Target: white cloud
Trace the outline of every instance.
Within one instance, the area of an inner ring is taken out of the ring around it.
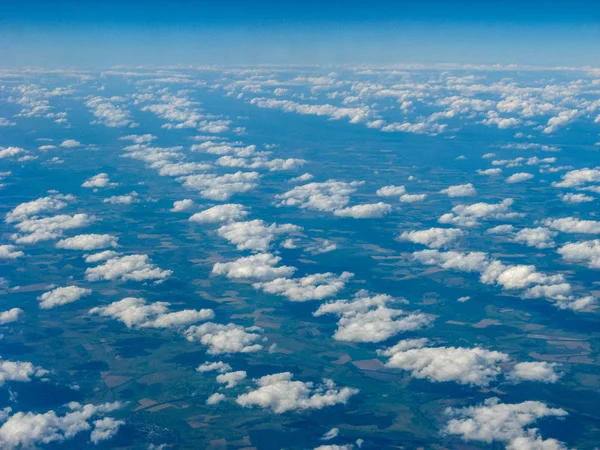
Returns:
[[[301,231],[301,227],[290,224],[285,224],[279,225],[275,223],[267,226],[263,220],[252,220],[254,221],[236,222],[223,225],[216,231],[219,235],[227,240],[231,243],[236,245],[238,250],[267,251],[272,242],[278,235],[292,233]]]
[[[24,256],[24,252],[19,250],[13,245],[0,245],[0,259],[15,259]]]
[[[485,234],[498,235],[510,235],[514,233],[515,228],[514,226],[509,224],[504,224],[506,225],[499,225],[486,230]]]
[[[400,239],[424,245],[433,248],[439,248],[444,247],[466,234],[461,229],[441,228],[431,228],[426,230],[420,230],[416,231],[404,232],[400,235]]]
[[[513,239],[515,242],[522,243],[530,247],[534,247],[539,249],[552,248],[556,246],[553,239],[558,233],[550,230],[550,229],[542,227],[538,227],[536,228],[525,228],[520,230],[514,235]]]
[[[395,346],[379,352],[380,355],[390,357],[385,365],[391,368],[396,368],[409,371],[413,377],[427,379],[433,382],[445,382],[452,381],[466,385],[486,386],[500,375],[501,371],[500,364],[507,362],[509,358],[507,354],[495,351],[491,351],[477,347],[470,348],[454,347],[425,347],[427,339],[401,341]]]
[[[40,302],[40,308],[45,309],[49,309],[74,302],[81,298],[91,294],[93,290],[78,287],[76,286],[68,286],[56,288],[39,296],[38,299]]]
[[[489,398],[481,405],[462,408],[448,408],[446,412],[452,417],[445,429],[446,433],[459,436],[466,441],[480,441],[489,444],[495,441],[500,441],[508,444],[507,448],[513,450],[567,450],[564,446],[557,441],[550,439],[542,441],[537,434],[537,430],[527,428],[541,418],[550,417],[565,417],[568,413],[562,409],[549,407],[544,403],[536,401],[528,401],[516,404],[503,404],[496,398]],[[533,440],[538,445],[530,445]]]
[[[85,188],[101,188],[118,186],[118,183],[111,183],[107,173],[100,173],[87,179],[81,186]]]
[[[416,313],[408,313],[399,309],[391,309],[386,306],[397,301],[392,297],[384,294],[370,296],[364,291],[360,291],[352,301],[341,300],[322,304],[312,315],[319,316],[326,314],[335,314],[339,317],[337,329],[333,336],[335,340],[351,342],[382,342],[401,332],[412,331],[425,327],[432,322],[432,318],[424,314]]]
[[[28,202],[20,204],[8,213],[5,220],[7,223],[20,222],[37,215],[41,213],[54,212],[62,209],[67,206],[67,201],[71,201],[75,198],[70,195],[64,195],[59,194],[45,197],[44,197]]]
[[[220,176],[213,174],[205,174],[191,175],[181,178],[185,187],[199,191],[201,196],[208,199],[220,201],[228,200],[233,194],[246,192],[257,186],[260,175],[256,172],[242,172],[240,171],[233,174],[227,174]]]
[[[215,223],[237,221],[246,217],[249,214],[244,205],[236,204],[225,204],[212,207],[198,213],[196,213],[189,218],[190,221],[200,223]]]
[[[206,404],[209,405],[213,405],[217,404],[226,399],[225,395],[221,393],[214,393],[206,400]]]
[[[109,317],[122,322],[129,328],[167,328],[187,326],[194,323],[214,318],[214,311],[210,309],[193,310],[189,309],[173,312],[169,312],[170,303],[162,302],[146,303],[146,299],[140,298],[128,297],[121,300],[102,307],[97,307],[90,310],[90,314],[97,314],[104,317]]]
[[[318,409],[339,404],[346,404],[349,399],[359,391],[357,389],[345,387],[338,389],[331,380],[324,380],[323,384],[315,386],[312,382],[293,381],[292,373],[284,372],[279,374],[268,375],[255,380],[258,388],[242,395],[238,396],[235,402],[244,407],[258,407],[271,409],[274,413],[279,414],[289,411],[299,410]]]
[[[99,420],[94,421],[94,428],[91,434],[90,439],[91,443],[97,444],[103,441],[110,439],[116,435],[120,427],[126,423],[120,420],[116,420],[110,417],[106,417]]]
[[[513,199],[508,198],[496,204],[481,202],[469,205],[460,204],[452,208],[452,212],[442,215],[438,220],[439,223],[446,224],[453,224],[458,226],[471,227],[476,226],[481,219],[493,219],[498,220],[519,217],[520,214],[509,211],[513,203]]]
[[[89,225],[95,221],[95,217],[84,214],[76,214],[72,216],[68,215],[60,215],[44,218],[36,218],[24,220],[16,225],[16,228],[26,235],[20,235],[16,234],[11,237],[16,241],[14,242],[30,244],[55,239],[62,236],[64,231],[72,229],[84,227]]]
[[[157,137],[150,134],[137,135],[133,134],[135,135],[122,136],[124,137],[119,138],[119,140],[127,140],[131,141],[136,144],[142,144],[149,143],[158,138],[155,138]]]
[[[60,145],[61,147],[68,148],[72,148],[79,147],[82,145],[79,141],[71,139],[66,139],[68,140],[64,140]]]
[[[572,217],[566,217],[568,218],[552,219],[547,219],[543,221],[543,224],[553,229],[566,233],[591,234],[600,234],[600,221],[586,220],[582,220]]]
[[[600,239],[595,239],[597,240],[584,241],[569,243],[565,244],[557,250],[564,260],[571,262],[582,263],[593,269],[600,269]]]
[[[23,310],[19,308],[12,308],[12,309],[5,311],[0,312],[0,325],[3,325],[9,323],[15,322],[21,319],[25,314]]]
[[[348,217],[357,219],[366,218],[380,218],[392,212],[392,207],[388,204],[381,202],[373,204],[362,204],[335,210],[333,215],[340,217]]]
[[[567,193],[559,195],[559,198],[564,202],[570,204],[575,204],[586,203],[591,202],[595,200],[595,198],[584,194]]]
[[[191,326],[185,332],[187,340],[191,342],[198,341],[203,345],[208,346],[208,354],[249,353],[261,350],[264,347],[258,343],[264,340],[257,332],[261,329],[254,327],[245,328],[231,323],[226,325],[213,323],[210,322],[199,326]]]
[[[132,193],[126,195],[112,196],[104,199],[103,201],[104,203],[122,205],[129,205],[134,203],[138,203],[140,202],[138,193],[134,191],[130,192]]]
[[[558,187],[578,187],[590,183],[600,183],[600,169],[594,169],[584,168],[582,169],[572,170],[564,174],[560,182],[553,183],[553,186]]]
[[[232,368],[228,363],[221,362],[223,361],[219,361],[210,363],[207,362],[199,366],[196,370],[199,372],[203,373],[207,372],[216,371],[220,373],[230,372]]]
[[[83,234],[58,241],[56,245],[57,248],[73,250],[86,250],[86,251],[105,248],[108,247],[118,247],[118,239],[114,236],[107,234]]]
[[[512,175],[505,179],[506,183],[512,184],[517,183],[523,182],[531,179],[535,177],[532,174],[523,172],[519,172]]]
[[[111,259],[119,255],[120,254],[115,251],[111,250],[107,250],[105,251],[89,255],[84,255],[85,257],[85,262],[88,263],[94,263]]]
[[[297,177],[293,178],[288,181],[291,183],[303,183],[311,180],[315,177],[312,174],[308,173],[304,173],[304,174]]]
[[[345,284],[355,275],[347,271],[339,275],[328,272],[309,275],[299,278],[278,278],[268,281],[258,282],[253,285],[256,289],[260,289],[267,293],[287,297],[290,301],[300,302],[314,300],[320,300],[337,295],[340,290],[344,288]]]
[[[225,388],[232,388],[236,386],[245,379],[247,375],[245,371],[235,371],[233,372],[229,372],[220,374],[216,376],[216,381],[221,384],[226,384]]]
[[[327,441],[335,438],[339,435],[339,429],[337,428],[332,428],[321,437],[321,440]]]
[[[31,448],[56,442],[63,442],[71,439],[80,433],[91,429],[90,421],[93,417],[103,415],[123,406],[118,402],[95,405],[90,404],[82,405],[76,402],[72,402],[67,405],[68,412],[63,415],[58,415],[55,411],[51,410],[44,413],[20,412],[8,416],[0,428],[0,442],[3,448],[15,449],[20,448]],[[96,436],[101,437],[105,433],[99,433],[103,430],[106,431],[106,424],[102,423],[99,428],[99,432]]]
[[[21,148],[17,147],[0,147],[0,159],[10,158],[21,154],[25,153],[25,150]]]
[[[405,203],[415,203],[420,202],[426,199],[427,195],[425,194],[405,194],[400,197],[400,202]]]
[[[350,195],[356,191],[356,187],[363,183],[357,182],[346,183],[341,181],[330,180],[319,183],[315,182],[295,187],[287,192],[276,196],[278,206],[295,206],[303,209],[307,209],[317,211],[327,211],[331,212],[346,207],[350,200]]]
[[[389,186],[385,186],[377,190],[376,193],[378,196],[387,197],[394,197],[398,196],[398,197],[406,193],[406,189],[405,186],[397,186],[391,185]]]
[[[173,212],[179,212],[186,211],[194,207],[194,201],[190,199],[183,199],[185,200],[175,201],[171,210]]]
[[[85,277],[88,281],[111,280],[116,280],[127,281],[132,280],[136,281],[153,280],[164,280],[172,274],[172,270],[163,270],[151,263],[148,255],[138,254],[110,258],[105,263],[98,266],[86,269]]]
[[[556,363],[540,362],[523,362],[515,365],[507,377],[509,379],[516,382],[529,381],[536,381],[546,383],[556,383],[560,378],[562,374],[556,372],[555,369],[561,365]]]
[[[477,192],[472,183],[467,183],[469,184],[454,185],[440,191],[440,193],[445,194],[452,198],[459,197],[463,197],[472,196],[476,195]]]
[[[479,169],[478,168],[477,173],[481,175],[496,176],[502,174],[502,169],[498,168],[489,168],[489,169],[482,170],[484,169]]]
[[[263,281],[278,278],[290,276],[295,272],[296,268],[289,266],[276,266],[282,258],[268,253],[263,253],[241,258],[231,262],[221,263],[215,263],[211,272],[216,275],[224,275],[232,279],[254,279]]]
[[[0,386],[4,386],[8,382],[12,381],[21,382],[30,382],[33,377],[39,378],[45,376],[48,372],[40,367],[34,366],[31,362],[11,361],[0,359]]]

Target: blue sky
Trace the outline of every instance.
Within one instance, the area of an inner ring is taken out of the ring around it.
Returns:
[[[156,64],[351,63],[442,62],[553,65],[594,65],[600,61],[600,29],[598,23],[600,5],[590,1],[563,2],[469,1],[314,1],[293,2],[263,1],[112,1],[78,1],[4,1],[0,6],[0,56],[5,66],[38,65],[88,66],[118,64]]]

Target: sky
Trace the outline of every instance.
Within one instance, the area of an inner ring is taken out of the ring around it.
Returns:
[[[205,64],[295,64],[429,63],[549,65],[593,66],[600,64],[600,4],[590,1],[559,2],[555,1],[487,1],[460,0],[390,1],[251,1],[227,0],[218,2],[177,0],[127,1],[9,1],[0,3],[0,58],[4,67],[27,66],[75,66]]]

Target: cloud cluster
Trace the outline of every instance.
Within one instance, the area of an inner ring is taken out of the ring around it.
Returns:
[[[404,232],[400,235],[400,239],[403,240],[421,244],[431,248],[438,248],[445,247],[459,238],[464,236],[465,232],[459,229],[447,228],[434,228],[436,227],[425,230],[420,230],[416,231]]]
[[[338,389],[331,380],[324,379],[323,384],[315,385],[311,382],[294,381],[292,373],[285,372],[264,376],[255,380],[258,388],[250,391],[237,397],[236,403],[244,407],[256,407],[267,408],[278,414],[298,410],[320,409],[338,404],[346,404],[351,397],[358,393],[357,389],[345,387]]]
[[[98,188],[113,187],[118,186],[118,183],[111,182],[107,173],[100,173],[87,179],[81,186],[85,188]]]
[[[111,280],[116,280],[127,281],[131,280],[138,281],[152,280],[163,281],[173,274],[171,270],[162,270],[151,262],[148,255],[138,254],[133,255],[119,256],[112,257],[100,265],[86,269],[85,276],[88,281]]]
[[[440,193],[445,194],[452,198],[474,196],[477,192],[472,183],[466,183],[468,184],[454,185],[449,187],[441,190]]]
[[[76,301],[83,297],[91,295],[92,291],[91,289],[81,288],[77,286],[68,286],[56,288],[39,296],[38,299],[40,302],[40,308],[45,309],[49,309],[71,303]]]
[[[14,241],[18,243],[31,244],[44,241],[51,240],[61,237],[65,231],[88,226],[96,220],[95,216],[90,216],[81,212],[80,214],[68,215],[64,214],[42,218],[35,218],[24,220],[14,226],[23,234],[14,234],[12,237]]]
[[[72,250],[84,250],[86,251],[118,246],[118,238],[108,234],[84,234],[64,239],[57,242],[56,247],[58,248]]]
[[[33,377],[38,378],[45,376],[48,372],[48,371],[36,366],[29,362],[11,361],[0,359],[0,386],[4,386],[8,382],[16,381],[17,382],[30,382]]]
[[[335,296],[355,274],[346,271],[339,275],[328,272],[308,275],[300,278],[278,278],[268,281],[257,282],[253,284],[254,287],[270,294],[283,296],[294,302],[300,302],[314,300],[320,300]]]
[[[198,191],[203,198],[220,201],[226,201],[235,194],[246,192],[256,187],[261,175],[257,172],[243,172],[239,171],[232,174],[227,174],[219,176],[215,174],[205,174],[191,175],[181,178],[185,187]]]
[[[263,281],[290,276],[295,272],[296,268],[289,266],[277,266],[281,260],[281,257],[275,256],[269,253],[262,253],[247,257],[243,257],[233,261],[224,263],[215,263],[212,270],[212,274],[219,275],[224,275],[231,279],[242,279],[261,280]]]
[[[24,252],[16,249],[18,248],[13,245],[0,245],[0,259],[15,259],[24,256]]]
[[[238,250],[249,250],[263,252],[267,250],[278,235],[301,232],[302,228],[291,224],[285,224],[279,225],[275,223],[267,225],[261,220],[252,220],[254,221],[234,222],[223,225],[216,231],[219,235],[231,243],[236,245]]]
[[[185,335],[188,341],[193,342],[198,341],[203,345],[208,347],[208,354],[250,353],[261,350],[263,346],[258,343],[263,341],[263,338],[256,332],[261,330],[256,327],[250,327],[246,328],[232,323],[224,325],[209,322],[198,326],[192,326],[185,330]]]
[[[568,243],[559,248],[557,251],[562,257],[566,261],[585,264],[588,267],[594,269],[600,269],[600,239],[594,240]]]
[[[452,208],[452,212],[442,215],[438,220],[439,223],[448,224],[465,227],[473,227],[478,225],[479,221],[492,219],[497,220],[509,219],[522,216],[521,214],[509,211],[513,203],[513,199],[505,199],[501,202],[496,204],[481,202],[469,205],[458,205]]]
[[[198,223],[218,223],[236,221],[243,219],[249,214],[244,205],[236,204],[224,204],[212,207],[198,213],[196,213],[189,218],[190,221]]]

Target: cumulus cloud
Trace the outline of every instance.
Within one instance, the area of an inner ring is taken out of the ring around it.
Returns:
[[[335,210],[334,215],[341,217],[345,217],[358,219],[365,218],[380,218],[392,212],[392,207],[388,204],[381,202],[371,204],[362,204]]]
[[[427,195],[425,194],[405,194],[400,197],[400,202],[405,203],[415,203],[420,202],[426,199]]]
[[[113,196],[103,199],[104,204],[105,203],[119,205],[129,205],[134,203],[138,203],[140,202],[138,193],[133,190],[130,194],[124,195]]]
[[[86,269],[85,277],[88,281],[111,280],[116,280],[127,281],[132,280],[136,281],[155,280],[161,281],[166,279],[172,274],[172,270],[162,270],[151,262],[148,255],[138,254],[109,258],[105,263],[98,266]]]
[[[264,347],[258,343],[264,340],[257,332],[261,329],[257,327],[250,327],[246,328],[232,323],[224,325],[209,322],[198,326],[192,326],[185,330],[185,334],[188,341],[193,342],[198,341],[203,345],[208,347],[208,354],[248,353],[255,352],[260,350]]]
[[[600,234],[600,221],[588,220],[583,220],[572,217],[566,217],[568,218],[552,219],[545,219],[542,223],[548,227],[558,231],[566,233],[589,234]]]
[[[505,442],[510,450],[542,449],[547,450],[567,450],[562,444],[553,439],[542,440],[536,429],[527,428],[539,419],[549,417],[565,417],[568,413],[561,409],[548,407],[545,403],[536,401],[528,401],[516,404],[501,404],[498,398],[490,398],[480,405],[461,408],[449,408],[445,411],[451,418],[445,428],[446,433],[459,436],[466,441],[480,441],[489,444],[495,441]]]
[[[320,409],[338,404],[346,404],[351,397],[358,393],[357,389],[345,387],[339,389],[331,380],[325,379],[322,384],[316,385],[311,382],[294,381],[292,373],[284,372],[261,377],[255,380],[258,388],[237,397],[236,403],[244,407],[258,407],[271,409],[274,413],[279,414],[289,411],[299,410]]]
[[[217,375],[216,380],[218,383],[227,385],[224,388],[231,388],[236,387],[239,383],[245,379],[247,375],[245,371],[236,371],[224,373]]]
[[[14,157],[18,155],[26,153],[25,150],[19,147],[0,147],[0,159],[4,159]]]
[[[19,308],[12,308],[12,309],[5,311],[0,312],[0,325],[3,325],[9,323],[15,322],[20,320],[25,314],[23,310]]]
[[[493,176],[497,176],[502,174],[502,169],[498,168],[490,168],[488,169],[479,169],[478,168],[477,173],[481,175]]]
[[[568,194],[562,194],[558,197],[564,202],[568,204],[576,204],[592,202],[596,199],[588,195],[582,194],[566,193]]]
[[[263,220],[254,220],[252,221],[238,222],[222,225],[217,231],[218,234],[236,246],[240,250],[266,251],[270,246],[272,242],[278,235],[299,232],[303,228],[290,224],[285,224],[279,225],[275,223],[267,226]]]
[[[369,296],[367,292],[361,290],[352,301],[342,300],[322,304],[312,315],[321,316],[325,314],[334,314],[338,316],[338,327],[333,336],[335,340],[351,342],[382,342],[402,332],[413,331],[429,325],[433,319],[429,316],[419,313],[408,313],[400,309],[392,309],[387,306],[397,302],[393,297],[384,294]]]
[[[336,295],[355,274],[346,271],[339,275],[328,272],[309,275],[299,278],[278,278],[268,281],[257,282],[253,285],[256,289],[260,289],[267,293],[277,295],[284,296],[292,301],[299,302],[324,299]]]
[[[129,328],[169,328],[187,326],[194,323],[214,318],[214,311],[210,309],[193,310],[189,309],[174,312],[169,312],[170,303],[166,302],[161,302],[147,303],[145,299],[129,297],[102,307],[96,307],[90,310],[90,314],[97,314],[104,317],[109,317],[122,322]]]
[[[212,207],[193,215],[189,219],[190,221],[200,223],[216,223],[238,221],[246,217],[249,214],[244,205],[236,204],[224,204]]]
[[[308,173],[304,173],[304,174],[297,177],[295,177],[289,180],[290,183],[303,183],[311,180],[315,177],[312,174]]]
[[[501,371],[499,364],[507,362],[509,358],[507,354],[495,351],[491,351],[478,347],[469,348],[455,347],[424,347],[427,343],[426,338],[401,341],[396,345],[385,350],[379,351],[380,355],[390,357],[385,365],[391,368],[396,368],[409,371],[413,377],[425,379],[434,382],[443,382],[452,381],[465,385],[486,386],[500,375]]]
[[[21,222],[31,217],[39,215],[41,213],[55,212],[64,208],[67,206],[68,202],[74,200],[74,197],[70,195],[66,195],[56,194],[20,204],[8,213],[7,213],[5,221],[8,223]]]
[[[30,382],[34,377],[37,378],[45,376],[48,372],[40,367],[34,366],[31,362],[11,361],[0,359],[0,386],[4,386],[8,382],[16,381],[17,382]]]
[[[60,215],[43,218],[35,218],[24,220],[15,226],[23,235],[15,234],[11,237],[18,243],[30,244],[55,239],[60,237],[68,230],[88,226],[97,219],[93,216],[89,216],[86,214],[77,214],[73,215]]]
[[[600,239],[594,240],[568,243],[559,248],[557,251],[562,257],[566,261],[579,263],[583,263],[590,268],[595,269],[600,269]]]
[[[108,234],[83,234],[68,238],[58,241],[56,245],[57,248],[73,250],[86,250],[86,251],[118,246],[118,238]]]
[[[440,191],[440,193],[445,194],[452,198],[459,197],[465,197],[472,196],[476,195],[477,192],[472,183],[466,183],[468,184],[454,185]]]
[[[111,250],[105,250],[105,251],[88,255],[84,255],[85,257],[85,262],[88,263],[94,263],[111,259],[119,255],[120,254],[115,251]]]
[[[110,417],[106,417],[99,420],[94,421],[94,428],[90,436],[90,441],[96,445],[101,442],[110,439],[116,435],[120,427],[126,423],[120,420],[116,420]]]
[[[90,295],[93,291],[91,289],[81,288],[77,286],[68,286],[56,288],[39,296],[38,299],[40,302],[40,308],[45,309],[49,309],[74,302],[83,297]]]
[[[553,186],[558,187],[577,187],[582,186],[586,184],[593,183],[600,183],[600,169],[594,169],[584,168],[582,169],[572,170],[568,172],[563,175],[561,181],[553,183]]]
[[[220,361],[216,362],[211,363],[207,362],[199,366],[196,370],[199,372],[203,373],[207,372],[216,371],[220,373],[223,373],[231,371],[232,367],[227,363]]]
[[[522,362],[515,365],[512,370],[507,376],[508,379],[516,382],[529,381],[534,381],[546,383],[556,383],[560,378],[562,374],[557,372],[555,369],[561,364],[544,362]]]
[[[66,148],[72,148],[79,147],[82,145],[79,141],[72,139],[66,139],[68,140],[64,140],[60,145],[61,147]]]
[[[329,181],[319,183],[315,182],[295,187],[285,193],[276,196],[278,206],[292,206],[317,211],[326,211],[331,212],[346,207],[350,200],[350,195],[356,191],[356,187],[362,184],[361,182],[353,182],[349,183],[335,180],[327,180]]]
[[[4,448],[14,449],[19,448],[28,448],[62,442],[72,439],[81,432],[92,429],[90,422],[94,417],[102,416],[123,406],[118,402],[96,405],[90,404],[82,405],[76,402],[72,402],[66,405],[67,411],[64,415],[59,415],[53,409],[44,413],[18,412],[8,416],[0,428],[0,442]],[[115,433],[116,422],[103,422],[94,426],[94,430],[99,430],[94,437],[97,443],[104,438],[112,437]],[[109,432],[112,428],[114,432]]]
[[[295,272],[296,268],[289,266],[277,266],[281,260],[281,257],[275,256],[269,253],[262,253],[246,257],[240,258],[234,261],[223,263],[215,263],[212,270],[212,274],[219,275],[224,275],[232,279],[250,279],[263,281],[290,276]]]
[[[387,197],[398,197],[406,193],[406,189],[405,186],[401,186],[389,185],[390,186],[385,186],[377,190],[376,193],[378,196]]]
[[[479,220],[495,219],[495,220],[515,218],[521,216],[521,214],[511,212],[510,209],[513,203],[513,199],[508,198],[497,204],[493,204],[482,202],[469,205],[460,204],[452,208],[452,212],[441,215],[437,222],[444,224],[451,224],[466,227],[472,227],[478,225]]]
[[[213,405],[217,404],[226,399],[225,395],[221,393],[215,393],[208,397],[206,401],[207,406],[208,405]]]
[[[400,235],[400,239],[424,245],[433,248],[438,248],[445,247],[466,234],[461,229],[441,228],[434,228],[436,227],[425,230],[420,230],[416,231],[404,232]]]
[[[111,182],[107,173],[100,173],[87,179],[81,186],[85,188],[101,188],[118,186],[118,183]]]
[[[554,232],[547,228],[541,227],[534,228],[525,228],[518,231],[513,238],[514,242],[522,243],[530,247],[534,247],[539,249],[552,248],[556,245],[553,239],[558,233]]]
[[[0,259],[15,259],[24,256],[24,252],[16,249],[18,248],[13,245],[0,245]]]
[[[171,210],[173,212],[181,212],[186,211],[194,207],[194,203],[193,200],[189,199],[183,199],[185,200],[175,201]]]
[[[532,174],[523,172],[519,172],[512,175],[505,179],[506,183],[513,184],[523,182],[531,179],[535,177]]]
[[[233,174],[227,174],[220,176],[213,174],[205,174],[191,175],[181,178],[185,187],[199,191],[201,196],[208,199],[220,201],[225,201],[235,194],[246,192],[256,187],[260,176],[257,172],[243,172],[239,171]]]
[[[332,428],[321,437],[321,440],[327,441],[335,438],[339,435],[339,429],[337,428]]]

